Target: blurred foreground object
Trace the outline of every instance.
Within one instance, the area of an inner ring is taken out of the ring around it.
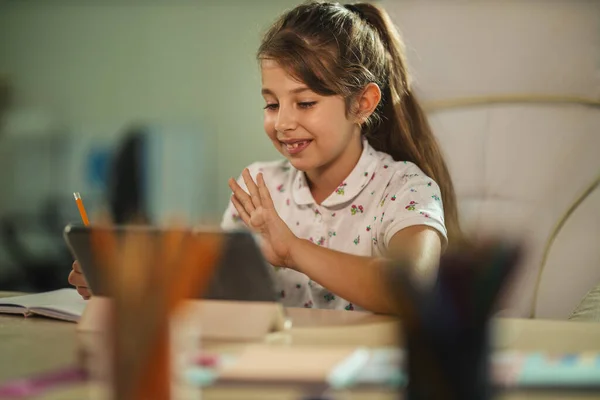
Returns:
[[[108,359],[105,364],[107,369],[103,377],[110,399],[137,400],[153,398],[167,400],[172,397],[173,386],[171,325],[182,301],[204,290],[211,278],[219,253],[222,238],[220,234],[197,236],[187,230],[174,228],[157,237],[143,231],[129,232],[119,237],[106,228],[93,230],[92,238],[95,254],[103,270],[104,287],[108,289],[107,297],[111,298],[112,306],[108,318],[108,332],[103,341]],[[90,359],[91,363],[102,364],[101,360]]]
[[[390,270],[390,280],[392,292],[401,321],[402,334],[406,348],[407,360],[406,370],[408,376],[407,399],[412,400],[430,399],[484,400],[492,397],[489,362],[490,351],[489,322],[499,295],[521,258],[521,246],[500,240],[495,240],[448,250],[441,260],[437,282],[428,288],[419,287],[409,276],[410,269],[400,262]]]

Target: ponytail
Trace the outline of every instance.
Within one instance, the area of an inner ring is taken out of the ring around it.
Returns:
[[[391,155],[395,161],[409,161],[414,163],[439,185],[444,206],[445,220],[449,238],[453,242],[460,242],[462,238],[458,217],[456,196],[450,175],[439,145],[433,134],[426,116],[411,88],[405,55],[405,49],[399,33],[386,12],[378,6],[367,3],[358,3],[344,6],[375,30],[386,50],[387,76],[383,78],[382,99],[378,110],[379,120],[377,124],[364,126],[364,133],[373,148]]]

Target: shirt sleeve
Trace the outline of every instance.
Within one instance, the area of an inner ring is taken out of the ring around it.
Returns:
[[[438,231],[442,240],[442,249],[447,246],[447,232],[444,221],[444,210],[439,187],[437,183],[425,175],[420,174],[397,174],[393,176],[383,195],[383,199],[380,203],[380,222],[378,240],[387,250],[391,238],[399,231],[410,226],[421,225],[432,227]]]

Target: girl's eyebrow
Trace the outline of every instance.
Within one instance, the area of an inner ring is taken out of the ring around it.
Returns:
[[[301,93],[306,91],[310,91],[309,87],[303,86],[301,87],[300,87],[290,90],[289,93],[294,94],[296,94]],[[263,88],[260,92],[264,95],[275,95],[273,91],[267,88]]]

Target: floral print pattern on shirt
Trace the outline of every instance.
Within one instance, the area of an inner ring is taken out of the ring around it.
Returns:
[[[412,225],[423,224],[438,230],[445,241],[446,233],[443,216],[443,202],[438,185],[411,162],[396,162],[389,155],[376,151],[364,141],[364,149],[357,165],[347,178],[319,206],[315,203],[303,172],[294,169],[287,160],[253,164],[248,167],[253,178],[261,170],[277,211],[297,237],[312,241],[315,245],[357,255],[375,257],[384,255],[390,239],[398,231]],[[281,301],[285,306],[350,310],[362,310],[348,299],[344,299],[300,272],[286,268],[275,268],[274,280]],[[231,202],[220,225],[224,229],[246,229]],[[238,182],[242,188],[247,189],[240,176]]]
[[[342,183],[336,190],[336,194],[340,195],[344,195],[345,193],[344,188],[346,185],[346,183]]]
[[[352,205],[350,209],[350,211],[352,215],[356,215],[358,213],[363,213],[364,211],[364,209],[362,205],[357,205],[359,206],[353,205]]]

